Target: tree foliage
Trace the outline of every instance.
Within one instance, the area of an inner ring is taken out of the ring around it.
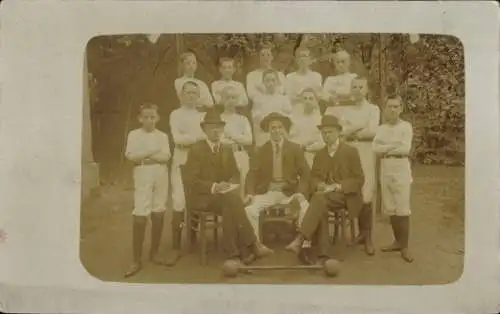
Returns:
[[[399,92],[405,100],[405,117],[413,123],[415,132],[414,155],[415,160],[425,163],[464,164],[465,117],[464,94],[465,90],[464,57],[463,47],[458,39],[450,36],[436,35],[421,35],[419,42],[412,44],[406,34],[261,34],[190,34],[182,35],[182,50],[190,50],[196,53],[200,66],[205,68],[209,74],[209,80],[217,78],[217,59],[224,56],[232,57],[236,60],[237,68],[236,79],[244,80],[245,75],[255,67],[259,46],[265,43],[272,44],[275,52],[275,67],[287,73],[294,70],[293,53],[298,46],[308,46],[314,57],[314,69],[325,77],[332,74],[334,70],[331,60],[334,52],[340,49],[346,49],[352,56],[352,71],[368,77],[370,82],[370,101],[383,106],[382,94]],[[127,56],[127,51],[136,46],[157,46],[157,50],[149,48],[134,58],[155,58],[155,62],[174,64],[172,49],[162,46],[160,37],[157,44],[149,41],[147,36],[142,35],[110,36],[101,46],[102,54],[107,63]],[[93,75],[90,88],[101,85],[95,80],[99,75]],[[381,36],[386,36],[385,45],[381,45]],[[176,67],[169,66],[162,69],[171,69]]]

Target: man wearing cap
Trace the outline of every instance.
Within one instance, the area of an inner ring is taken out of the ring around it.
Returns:
[[[211,110],[205,116],[200,125],[207,138],[199,141],[189,150],[185,168],[185,175],[186,183],[190,189],[192,211],[220,211],[222,216],[222,223],[224,248],[229,258],[240,262],[247,259],[267,255],[271,251],[258,241],[249,222],[238,190],[233,182],[239,182],[239,173],[232,149],[229,145],[221,143],[221,137],[224,131],[225,123],[216,111]]]
[[[299,235],[285,248],[301,256],[301,249],[314,240],[318,248],[318,256],[320,263],[328,258],[329,239],[328,224],[328,212],[347,209],[350,218],[358,217],[363,205],[363,201],[361,192],[364,181],[364,176],[359,155],[357,149],[340,141],[339,138],[342,128],[336,116],[325,115],[318,127],[321,131],[326,147],[316,153],[311,172],[311,191],[313,195],[310,201],[310,205],[305,214],[299,228]],[[304,262],[310,263],[310,259],[300,259]]]
[[[302,148],[297,144],[286,139],[286,134],[290,131],[291,121],[288,117],[276,112],[272,112],[263,119],[260,126],[264,131],[269,133],[270,139],[258,149],[252,158],[246,186],[247,194],[245,201],[248,205],[246,211],[256,234],[260,235],[259,224],[259,218],[261,211],[275,205],[288,203],[294,200],[293,204],[298,204],[300,208],[298,218],[299,222],[308,207],[307,197],[309,189],[309,178],[310,170],[305,159]]]

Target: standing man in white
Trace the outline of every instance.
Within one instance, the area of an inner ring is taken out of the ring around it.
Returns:
[[[200,123],[206,113],[197,110],[196,106],[199,102],[200,94],[200,88],[194,81],[186,81],[182,87],[180,96],[181,100],[181,107],[173,111],[170,116],[170,128],[175,146],[171,168],[171,184],[173,205],[172,228],[172,240],[173,250],[171,256],[167,261],[167,265],[174,265],[177,261],[179,257],[181,240],[181,233],[184,216],[185,206],[185,196],[180,167],[186,163],[188,152],[191,146],[198,141],[204,139],[205,135],[200,127]]]
[[[312,62],[309,49],[305,47],[299,47],[295,52],[295,58],[297,66],[296,72],[289,73],[286,77],[286,93],[293,105],[294,105],[302,100],[300,93],[305,89],[312,89],[315,93],[320,94],[322,87],[322,78],[321,74],[310,69]]]
[[[252,135],[252,131],[250,123],[246,116],[237,113],[236,108],[241,95],[237,89],[233,86],[226,86],[221,92],[221,102],[224,107],[224,111],[221,115],[221,119],[225,122],[224,131],[221,142],[225,144],[229,144],[232,147],[237,166],[240,173],[240,181],[241,195],[243,199],[245,189],[244,189],[246,177],[249,170],[249,157],[246,148],[252,145],[253,140]]]
[[[227,87],[233,87],[238,97],[236,104],[237,107],[244,107],[248,105],[249,100],[243,83],[234,80],[233,76],[235,72],[235,64],[234,59],[225,57],[219,59],[219,69],[221,76],[220,80],[217,80],[212,83],[211,86],[212,93],[216,104],[222,104],[222,91]]]
[[[343,110],[343,104],[351,102],[351,81],[358,75],[350,72],[351,57],[346,51],[342,50],[335,53],[334,58],[334,63],[337,74],[326,78],[323,87],[323,95],[324,101],[326,101],[328,106],[324,114],[332,114],[332,110],[337,106],[340,106],[339,110]]]
[[[180,64],[182,76],[178,78],[174,81],[174,86],[179,99],[181,98],[182,90],[183,87],[186,82],[189,81],[196,83],[200,91],[200,95],[199,99],[196,104],[196,106],[199,110],[204,111],[208,108],[212,108],[214,106],[214,102],[209,89],[207,85],[201,80],[195,77],[195,73],[197,68],[197,60],[195,54],[191,52],[186,52],[180,55]]]
[[[261,94],[265,92],[265,88],[263,84],[263,73],[266,71],[273,70],[272,62],[274,58],[271,46],[265,46],[260,49],[259,54],[260,68],[248,73],[246,79],[246,83],[248,96],[253,102],[257,95]],[[285,89],[286,83],[286,79],[285,75],[281,72],[277,72],[277,93],[284,95],[286,91]]]
[[[411,185],[413,181],[409,157],[412,145],[413,131],[412,125],[408,122],[401,119],[400,116],[403,106],[401,97],[398,94],[388,97],[384,111],[385,117],[385,123],[378,128],[373,143],[373,149],[381,158],[381,188],[383,205],[383,212],[389,216],[394,236],[394,241],[392,245],[382,248],[382,252],[387,252],[400,251],[402,259],[409,263],[413,262],[413,257],[409,251],[410,216],[411,214],[410,202],[411,194]]]
[[[153,104],[143,104],[140,108],[139,119],[141,127],[132,131],[128,134],[125,153],[125,157],[136,165],[133,170],[134,186],[134,198],[132,248],[133,246],[133,265],[125,272],[125,277],[130,277],[142,269],[142,259],[143,245],[148,216],[152,224],[151,231],[150,261],[159,262],[157,255],[161,237],[168,193],[168,176],[167,163],[171,156],[168,138],[166,134],[156,129],[156,125],[159,120],[158,107]]]
[[[300,145],[304,151],[305,158],[310,168],[312,167],[315,154],[325,146],[320,130],[316,126],[321,123],[321,115],[317,95],[314,90],[310,88],[305,88],[299,95],[300,102],[296,104],[291,117],[292,125],[289,135],[289,140]]]
[[[288,117],[292,114],[292,106],[288,97],[280,93],[278,79],[279,81],[279,73],[271,69],[263,72],[262,74],[262,78],[264,89],[262,93],[257,94],[254,98],[251,114],[252,118],[255,143],[258,148],[269,140],[269,134],[261,128],[261,121],[269,114],[273,112],[279,113]]]
[[[364,182],[362,190],[363,202],[363,208],[358,219],[360,233],[354,243],[365,243],[365,250],[368,255],[374,255],[374,250],[372,242],[373,200],[376,190],[375,168],[376,162],[375,154],[372,148],[372,142],[380,122],[380,109],[375,105],[368,102],[366,98],[368,91],[368,84],[366,78],[356,77],[351,82],[351,96],[355,105],[343,106],[340,112],[333,110],[333,114],[337,116],[340,120],[342,125],[342,136],[347,143],[357,148],[359,154],[364,175]],[[331,109],[338,109],[341,107],[334,107]]]

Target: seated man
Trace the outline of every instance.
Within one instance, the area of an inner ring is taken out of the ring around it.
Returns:
[[[359,154],[356,148],[339,141],[339,135],[342,128],[337,118],[326,114],[318,127],[327,146],[316,154],[311,171],[311,187],[313,194],[308,208],[299,227],[299,234],[285,249],[295,252],[303,262],[310,263],[310,259],[301,254],[301,248],[309,246],[311,240],[315,238],[317,242],[318,256],[320,263],[328,258],[329,237],[328,226],[328,211],[347,209],[350,218],[358,217],[363,206],[362,189],[364,182],[364,176],[361,166]]]
[[[221,136],[224,131],[225,122],[221,119],[220,115],[214,111],[209,111],[200,124],[207,138],[198,142],[191,147],[185,166],[187,183],[191,189],[191,205],[193,210],[204,211],[221,210],[224,248],[230,259],[234,259],[240,262],[244,259],[264,256],[271,251],[258,242],[246,215],[238,189],[231,190],[231,181],[239,182],[239,174],[231,146],[220,143]]]
[[[245,203],[249,204],[245,209],[257,236],[260,234],[259,225],[259,216],[262,211],[276,205],[289,203],[294,199],[296,200],[295,204],[299,203],[300,209],[298,218],[299,222],[303,214],[307,209],[308,205],[305,195],[307,195],[309,188],[309,176],[310,170],[305,159],[302,148],[298,144],[288,141],[285,135],[289,132],[291,125],[291,121],[288,117],[276,112],[267,115],[261,122],[261,128],[270,134],[270,140],[260,147],[258,149],[252,157],[250,169],[247,178],[247,195]]]

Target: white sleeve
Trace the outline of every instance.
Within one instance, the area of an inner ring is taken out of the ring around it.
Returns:
[[[238,81],[237,89],[238,87],[239,97],[239,106],[248,106],[249,101],[247,93],[243,84],[239,82]]]
[[[390,153],[395,154],[404,154],[406,155],[410,153],[412,144],[413,134],[413,129],[410,123],[406,122],[404,122],[404,127],[400,129],[402,133],[400,138],[401,140],[398,144],[398,146],[394,149],[390,150]]]
[[[214,81],[211,85],[212,94],[213,98],[214,99],[216,104],[220,104],[221,100],[221,96],[220,92],[221,92],[220,88],[220,84],[218,84],[218,81]]]
[[[257,85],[261,83],[263,81],[257,79],[257,74],[253,72],[249,72],[251,73],[248,73],[246,78],[247,92],[249,98],[253,101],[260,92],[257,89]]]
[[[173,111],[170,116],[170,127],[173,139],[176,145],[189,145],[194,144],[197,140],[194,136],[184,131],[183,127],[184,125],[184,121],[176,111]]]
[[[210,91],[208,87],[204,82],[201,81],[199,82],[200,86],[200,97],[203,103],[206,107],[213,107],[214,103],[214,101],[211,95]]]

